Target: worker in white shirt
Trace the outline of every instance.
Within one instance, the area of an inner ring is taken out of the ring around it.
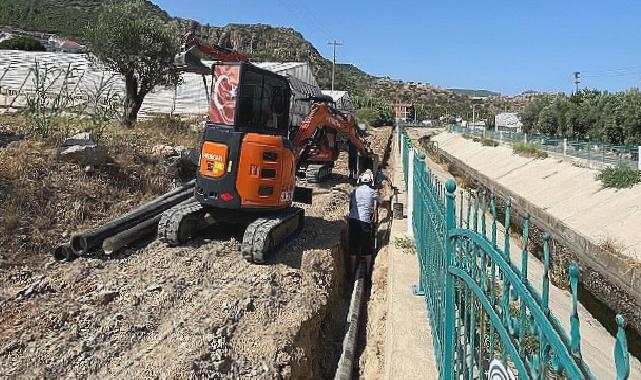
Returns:
[[[365,257],[366,271],[368,273],[371,267],[375,236],[374,232],[375,227],[373,222],[375,218],[376,206],[382,202],[382,198],[374,187],[374,176],[371,170],[368,169],[359,176],[358,185],[351,194],[350,198],[349,213],[349,252],[351,260],[351,270],[353,274],[356,269],[356,264],[361,257]]]

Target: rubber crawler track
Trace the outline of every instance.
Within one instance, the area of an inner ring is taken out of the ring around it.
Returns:
[[[158,239],[163,242],[171,246],[176,246],[185,242],[197,232],[197,228],[191,228],[191,231],[184,230],[185,228],[189,229],[190,226],[185,224],[191,217],[202,218],[205,214],[205,210],[201,204],[192,199],[186,202],[180,204],[164,212],[162,215],[158,225]]]
[[[241,248],[242,255],[248,261],[256,263],[264,263],[265,259],[265,255],[271,252],[280,246],[303,227],[304,219],[304,210],[297,208],[292,208],[272,217],[263,217],[258,219],[250,224],[245,231]]]
[[[316,183],[321,182],[331,175],[332,171],[332,168],[325,165],[309,165],[306,170],[305,175],[306,179],[308,183]]]

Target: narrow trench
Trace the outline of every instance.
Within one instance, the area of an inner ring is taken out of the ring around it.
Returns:
[[[354,360],[352,371],[353,375],[352,378],[359,378],[363,368],[361,368],[361,357],[363,356],[367,342],[367,328],[369,320],[369,310],[368,306],[371,299],[372,283],[367,281],[364,291],[363,300],[361,306],[361,316],[359,320],[358,332],[356,342]],[[376,235],[377,242],[376,246],[376,250],[372,266],[372,273],[376,265],[376,256],[384,249],[388,246],[391,234],[391,226],[392,216],[390,211],[386,219],[382,220],[379,225]],[[391,156],[392,144],[394,139],[395,127],[391,132],[390,137],[385,148],[382,161],[379,163],[379,167],[389,179],[391,175],[388,169],[389,160]],[[381,229],[381,226],[387,226],[387,229]]]
[[[340,358],[344,348],[343,344],[349,325],[347,316],[354,285],[346,270],[342,269],[336,273],[343,278],[337,280],[337,286],[331,290],[334,294],[329,297],[328,304],[320,319],[307,321],[308,326],[302,327],[297,337],[295,345],[305,349],[309,359],[308,363],[292,371],[292,378],[302,378],[314,374],[320,375],[320,378],[334,378],[338,368]],[[359,378],[359,373],[358,363],[365,344],[367,320],[367,303],[369,299],[370,286],[366,286],[363,291],[363,300],[360,306],[360,315],[353,361],[352,372],[352,378]],[[349,253],[347,247],[347,229],[345,228],[341,237],[340,251],[336,253],[338,260],[337,265],[342,265],[345,269],[349,259]],[[392,129],[379,167],[386,170],[391,151],[394,129]],[[390,235],[377,233],[378,247],[386,247]]]

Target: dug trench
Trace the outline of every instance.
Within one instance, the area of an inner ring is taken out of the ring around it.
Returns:
[[[345,181],[346,168],[345,157],[341,155],[334,177],[337,184],[330,189],[320,189],[312,205],[305,206],[307,218],[303,231],[279,251],[270,256],[266,265],[249,264],[239,255],[241,232],[231,226],[215,229],[184,246],[171,248],[155,240],[143,247],[134,247],[112,257],[82,257],[70,263],[58,263],[50,257],[42,257],[42,266],[27,276],[18,266],[8,268],[0,299],[0,376],[54,377],[58,376],[119,378],[132,377],[295,378],[330,378],[334,376],[346,327],[345,322],[351,288],[345,273],[345,218],[351,185]],[[382,155],[389,142],[392,128],[378,128],[372,131],[374,151]]]
[[[497,215],[497,220],[505,220],[504,212],[507,198],[511,201],[510,231],[514,234],[522,234],[523,217],[527,211],[530,218],[528,250],[540,261],[543,256],[543,237],[546,232],[551,235],[550,262],[551,282],[562,289],[569,289],[568,270],[569,265],[574,262],[579,264],[580,270],[578,297],[579,301],[594,318],[598,320],[614,338],[617,333],[616,313],[620,313],[625,317],[627,324],[625,328],[629,353],[641,360],[641,305],[633,292],[629,291],[629,284],[622,283],[621,279],[604,269],[602,264],[598,265],[594,257],[610,262],[618,259],[598,246],[568,229],[531,203],[497,184],[442,149],[429,147],[426,151],[432,159],[452,174],[460,184],[477,191],[495,195]],[[620,267],[613,264],[614,268]]]

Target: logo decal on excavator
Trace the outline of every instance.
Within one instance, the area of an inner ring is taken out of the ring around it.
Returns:
[[[228,125],[233,125],[236,106],[236,101],[239,78],[240,66],[215,66],[214,71],[214,80],[212,92],[212,106],[210,112],[210,118],[213,123]]]
[[[217,161],[223,161],[226,159],[221,155],[207,153],[203,153],[203,157],[208,160]]]

